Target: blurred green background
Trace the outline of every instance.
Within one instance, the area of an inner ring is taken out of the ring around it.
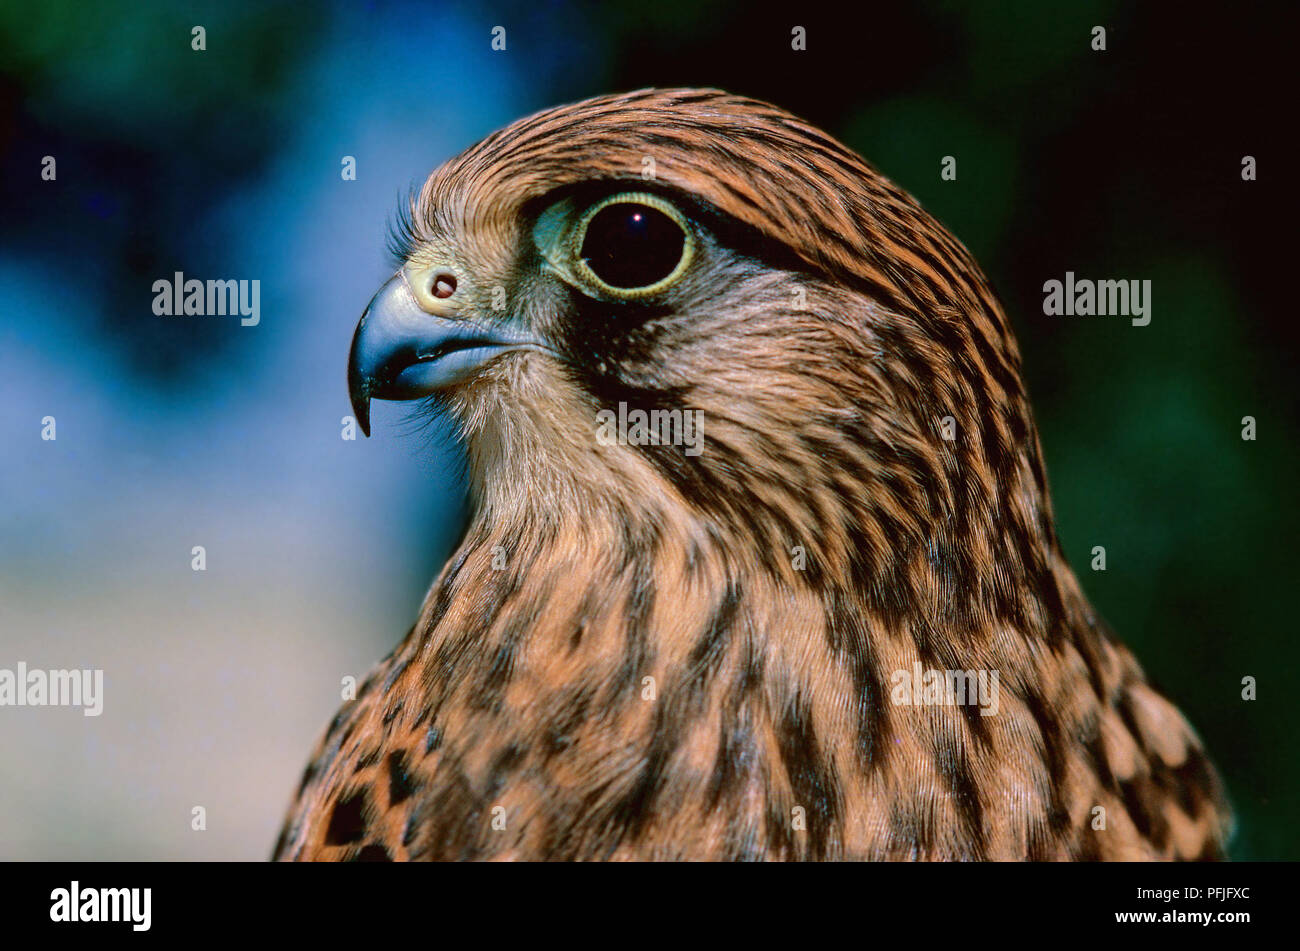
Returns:
[[[772,101],[828,129],[909,190],[973,250],[1016,326],[1045,449],[1062,540],[1093,602],[1199,730],[1227,780],[1238,815],[1235,858],[1300,858],[1300,745],[1285,713],[1283,684],[1300,670],[1293,611],[1297,418],[1294,309],[1281,183],[1291,37],[1268,7],[1238,4],[1205,18],[1173,5],[924,2],[821,13],[806,5],[722,2],[510,3],[0,3],[0,406],[0,666],[103,666],[109,696],[98,721],[68,710],[0,710],[0,858],[263,858],[314,737],[337,707],[339,677],[361,674],[402,636],[456,532],[462,504],[451,444],[404,436],[400,410],[377,408],[376,441],[340,441],[347,342],[359,313],[384,276],[384,225],[400,191],[473,141],[524,113],[585,96],[648,85],[709,85]],[[262,280],[262,324],[160,319],[151,314],[152,282],[175,272]],[[1151,280],[1154,319],[1044,317],[1042,284],[1070,270],[1080,277]],[[40,418],[58,416],[58,442],[39,440]],[[209,571],[189,570],[193,544],[208,547]],[[1242,156],[1257,157],[1259,180],[1241,181]],[[193,805],[208,809],[209,832],[190,828]],[[58,158],[57,181],[39,180],[44,155]],[[1107,571],[1089,570],[1093,545],[1107,548]],[[340,180],[343,155],[357,157],[357,181]],[[944,155],[957,158],[957,181],[940,180]],[[1257,419],[1258,439],[1241,440],[1242,416]],[[790,49],[794,25],[807,28],[807,50]],[[1245,676],[1258,678],[1258,700],[1241,700]],[[191,49],[192,26],[205,26],[207,50]],[[507,27],[506,51],[489,48],[496,25]],[[1106,27],[1106,51],[1090,49],[1095,25]]]

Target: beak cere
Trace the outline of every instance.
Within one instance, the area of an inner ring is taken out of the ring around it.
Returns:
[[[370,399],[405,400],[421,398],[464,381],[495,356],[512,349],[538,349],[530,341],[502,329],[488,329],[462,317],[438,315],[422,308],[410,288],[404,271],[400,271],[373,296],[356,329],[351,346],[348,371],[349,391],[355,417],[366,436],[370,435]],[[452,297],[455,281],[439,273],[434,295],[440,299]]]

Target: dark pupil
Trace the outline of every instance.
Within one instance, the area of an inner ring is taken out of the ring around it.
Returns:
[[[651,285],[667,277],[676,267],[682,256],[685,236],[680,226],[667,215],[649,205],[628,202],[611,204],[594,215],[588,224],[580,253],[595,274],[610,286],[618,288],[636,288]]]

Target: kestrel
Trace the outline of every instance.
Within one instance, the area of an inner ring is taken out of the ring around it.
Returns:
[[[974,260],[918,203],[833,138],[774,106],[713,90],[671,89],[602,97],[543,112],[500,130],[435,171],[401,215],[398,271],[370,301],[353,338],[348,378],[357,419],[368,434],[371,399],[414,400],[454,420],[466,445],[472,514],[466,536],[431,587],[413,629],[334,718],[308,766],[274,855],[285,860],[1201,859],[1221,856],[1230,824],[1221,785],[1193,730],[1098,618],[1062,554],[1011,326]]]

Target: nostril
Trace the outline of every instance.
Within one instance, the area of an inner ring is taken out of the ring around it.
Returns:
[[[451,275],[442,273],[435,276],[432,286],[432,292],[435,298],[444,299],[451,297],[455,292],[457,285],[456,279]]]

